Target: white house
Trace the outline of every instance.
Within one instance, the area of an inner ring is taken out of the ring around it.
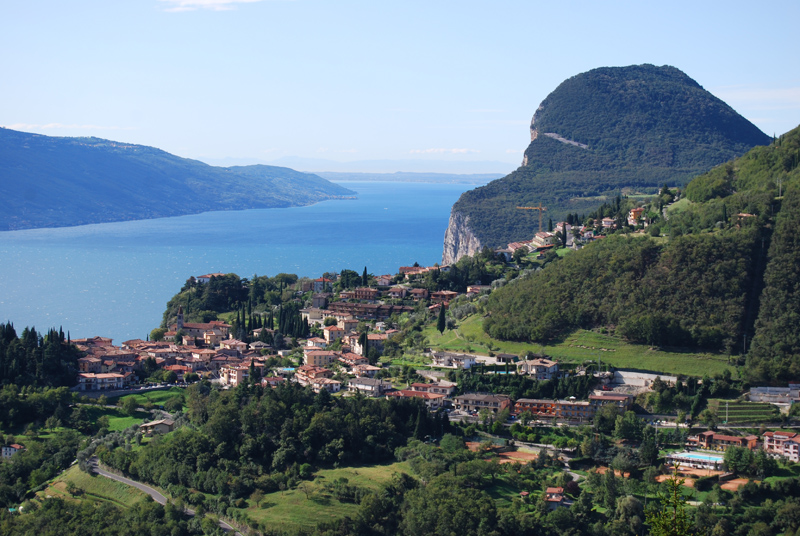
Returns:
[[[474,356],[444,352],[433,354],[433,366],[461,369],[467,370],[477,363]]]
[[[558,362],[542,358],[527,360],[516,363],[518,374],[529,375],[534,377],[538,380],[549,380],[558,376]]]
[[[532,245],[536,247],[541,247],[553,245],[555,243],[556,237],[554,233],[550,232],[543,231],[541,232],[537,232],[532,241]]]
[[[25,449],[22,445],[16,444],[10,444],[10,445],[2,447],[2,459],[6,459],[10,458],[18,452]]]

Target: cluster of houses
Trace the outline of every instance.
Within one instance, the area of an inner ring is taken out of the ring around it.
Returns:
[[[596,234],[596,229],[613,230],[617,228],[617,219],[607,217],[593,221],[593,225],[574,226],[566,222],[559,222],[555,224],[552,231],[538,231],[531,240],[518,241],[509,243],[506,248],[496,250],[497,253],[503,254],[507,261],[511,260],[515,252],[521,248],[525,254],[536,252],[542,256],[550,249],[555,248],[558,244],[558,232],[566,239],[566,248],[579,249],[587,243],[604,237],[600,234]],[[634,227],[647,227],[648,223],[644,215],[646,210],[641,207],[630,209],[626,218],[627,224]]]
[[[136,376],[134,371],[141,367],[144,359],[140,353],[129,348],[122,348],[114,346],[111,338],[97,337],[81,339],[75,339],[71,341],[86,355],[78,360],[79,373],[78,378],[78,389],[83,391],[88,390],[115,390],[136,382]]]
[[[86,354],[78,360],[78,382],[76,389],[80,391],[95,391],[120,390],[138,382],[136,372],[144,369],[148,359],[158,369],[174,372],[178,381],[182,381],[188,373],[209,373],[218,374],[222,369],[249,363],[252,359],[262,363],[265,359],[261,351],[264,343],[257,342],[248,344],[228,337],[230,326],[221,322],[213,322],[206,324],[184,324],[183,329],[195,330],[207,326],[225,336],[212,347],[195,346],[190,340],[185,340],[187,344],[179,345],[171,341],[148,341],[136,339],[123,342],[121,347],[115,346],[109,338],[100,337],[72,340]]]
[[[312,307],[300,311],[309,324],[323,324],[327,318],[333,318],[344,329],[348,329],[344,321],[351,320],[355,326],[359,320],[384,321],[394,314],[411,313],[415,307],[382,302],[392,300],[411,300],[416,303],[427,299],[431,304],[430,308],[435,309],[443,305],[447,307],[460,294],[453,291],[440,291],[430,292],[424,288],[412,288],[408,286],[395,286],[385,290],[368,287],[339,291],[338,301],[332,301],[333,295],[329,293],[320,293],[312,295]],[[473,296],[491,288],[483,285],[474,285],[467,288],[467,296]]]
[[[735,436],[709,430],[688,438],[687,445],[696,448],[713,451],[724,451],[733,446],[755,450],[760,448],[770,455],[785,458],[793,462],[800,462],[800,434],[793,432],[785,431],[765,432],[760,439],[757,435]]]
[[[605,405],[612,404],[617,407],[620,413],[630,410],[633,404],[634,397],[630,395],[611,392],[598,391],[591,395],[587,401],[578,400],[573,397],[569,399],[532,399],[522,398],[517,400],[512,413],[517,416],[526,412],[536,419],[556,419],[563,422],[584,422],[591,421],[599,409]]]
[[[558,362],[549,359],[542,355],[531,359],[520,360],[517,355],[500,353],[495,356],[495,363],[504,364],[514,368],[516,374],[528,376],[538,380],[543,381],[566,376],[566,372],[559,371]],[[467,370],[477,364],[477,358],[473,355],[448,352],[433,352],[431,365],[435,367]]]
[[[250,363],[263,368],[263,351],[272,349],[267,344],[259,341],[248,343],[231,338],[231,325],[221,321],[194,323],[185,321],[183,309],[179,307],[175,323],[169,326],[161,341],[130,340],[117,347],[108,338],[96,337],[72,341],[86,354],[79,360],[78,391],[120,390],[136,382],[136,374],[150,358],[158,368],[174,372],[180,381],[189,373],[211,372],[219,375],[225,385],[236,385],[247,377]],[[312,307],[301,310],[301,316],[311,325],[335,324],[324,326],[323,337],[309,339],[304,350],[304,365],[324,366],[342,356],[327,352],[325,347],[341,339],[342,354],[353,354],[362,359],[373,348],[381,351],[386,340],[393,332],[383,329],[383,322],[392,315],[414,311],[412,306],[385,303],[381,300],[430,300],[432,307],[447,306],[459,293],[449,291],[433,292],[423,288],[413,288],[408,284],[396,285],[384,290],[366,287],[342,291],[336,301],[332,301],[332,280],[322,277],[302,284],[313,290]],[[369,333],[365,342],[354,332],[360,321],[376,322],[378,333]],[[448,268],[447,267],[402,267],[400,272],[408,279],[431,270]],[[213,273],[194,277],[196,282],[204,284],[223,274]],[[315,385],[325,384],[327,390],[337,391],[334,381],[324,382],[319,377]],[[378,276],[378,284],[391,284],[395,276]],[[487,288],[477,285],[468,289],[474,296]],[[253,331],[252,336],[257,339],[264,328]],[[268,380],[274,384],[281,379],[274,377]]]
[[[757,435],[735,436],[709,430],[688,438],[686,446],[712,452],[676,452],[668,455],[667,460],[673,464],[683,467],[716,470],[724,470],[725,464],[722,452],[732,447],[746,448],[752,451],[759,448],[772,457],[779,457],[795,463],[800,462],[800,434],[787,431],[769,431],[764,433],[760,441]],[[714,451],[721,453],[716,455]]]

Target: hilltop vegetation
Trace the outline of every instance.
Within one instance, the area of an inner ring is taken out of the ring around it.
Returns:
[[[80,353],[76,347],[70,343],[62,330],[51,329],[45,334],[39,334],[34,327],[25,327],[20,337],[11,323],[0,324],[0,385],[12,383],[19,386],[72,386],[75,382],[75,376],[78,370],[77,363]]]
[[[800,316],[800,277],[796,271],[800,261],[800,247],[796,231],[800,223],[800,131],[798,127],[766,147],[760,147],[695,179],[685,190],[690,203],[659,224],[670,237],[665,243],[662,238],[613,236],[592,244],[537,273],[513,282],[492,294],[487,305],[489,316],[483,324],[487,333],[497,338],[528,341],[547,341],[578,328],[609,327],[631,341],[653,345],[698,347],[738,355],[752,339],[752,347],[747,359],[747,376],[754,381],[770,381],[796,378],[800,371],[800,342],[793,327]]]
[[[530,213],[516,210],[516,206],[544,204],[547,208],[547,216],[557,221],[566,218],[567,213],[588,213],[622,190],[652,192],[664,183],[682,186],[693,177],[743,153],[755,146],[769,143],[770,138],[675,67],[641,65],[627,67],[595,69],[566,80],[541,103],[531,124],[532,140],[525,153],[525,164],[504,178],[464,193],[452,209],[468,218],[470,229],[484,246],[498,246],[529,237],[536,227]],[[555,135],[574,144],[561,141],[550,135]]]
[[[448,431],[450,426],[444,413],[431,414],[420,401],[407,399],[373,400],[362,397],[334,397],[324,390],[317,394],[294,383],[280,385],[277,389],[263,388],[259,385],[243,384],[231,391],[219,391],[205,381],[187,388],[187,424],[174,433],[159,437],[136,451],[125,445],[100,446],[77,454],[82,465],[94,453],[105,463],[138,479],[158,485],[198,505],[205,500],[198,492],[187,493],[188,489],[228,497],[232,500],[244,499],[254,492],[269,493],[295,486],[310,477],[314,467],[391,461],[396,448],[404,446],[409,436],[423,437],[434,432]]]
[[[302,173],[286,168],[261,165],[223,168],[210,166],[198,161],[179,157],[155,148],[95,138],[71,138],[42,136],[0,128],[0,199],[4,200],[0,214],[0,230],[70,226],[96,223],[186,215],[209,211],[300,206],[339,196],[355,195],[351,191],[312,174]]]
[[[639,239],[611,237],[567,257],[537,275],[526,278],[492,294],[488,306],[491,314],[484,324],[488,334],[499,338],[544,341],[580,327],[614,324],[622,334],[632,341],[644,344],[684,346],[731,350],[741,333],[745,314],[747,292],[752,285],[753,257],[758,232],[754,229],[732,230],[720,234],[682,237],[662,246],[647,237]]]

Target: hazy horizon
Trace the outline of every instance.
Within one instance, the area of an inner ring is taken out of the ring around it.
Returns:
[[[296,159],[309,171],[416,171],[461,173],[510,172],[518,167],[529,141],[529,122],[539,103],[565,79],[594,68],[647,63],[676,66],[769,135],[784,133],[800,124],[800,62],[793,51],[800,3],[783,0],[761,9],[739,0],[721,5],[682,1],[665,4],[549,4],[513,0],[496,6],[468,0],[457,5],[415,1],[396,4],[311,0],[142,0],[138,2],[44,1],[7,3],[0,26],[4,83],[0,85],[0,124],[22,131],[64,136],[94,136],[156,147],[174,154],[203,161],[249,159],[271,162]],[[325,160],[327,169],[314,166],[317,159]]]

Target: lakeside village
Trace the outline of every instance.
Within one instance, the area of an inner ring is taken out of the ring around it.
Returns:
[[[105,492],[79,471],[110,470],[142,483],[159,485],[173,499],[203,513],[213,512],[245,533],[252,529],[267,534],[303,534],[348,508],[349,516],[364,516],[371,497],[396,497],[386,508],[406,519],[421,519],[417,509],[451,498],[456,505],[491,492],[512,505],[497,511],[523,525],[551,524],[559,535],[566,516],[588,527],[604,523],[621,528],[596,534],[640,535],[652,498],[676,481],[692,489],[694,515],[699,527],[742,526],[735,536],[748,536],[755,514],[793,501],[800,481],[800,433],[784,427],[800,406],[800,384],[778,387],[747,387],[723,373],[701,379],[608,368],[586,361],[561,361],[532,349],[514,355],[490,343],[483,354],[458,343],[459,353],[441,350],[429,341],[479,318],[496,288],[559,259],[554,247],[539,249],[532,240],[525,255],[485,249],[450,266],[404,266],[394,275],[373,275],[346,270],[312,279],[289,274],[243,278],[228,272],[192,276],[168,303],[161,324],[144,339],[115,342],[102,336],[74,340],[55,329],[42,338],[26,328],[22,340],[37,339],[42,358],[51,357],[54,389],[20,391],[16,385],[6,385],[5,420],[16,432],[3,438],[0,471],[0,505],[33,513],[44,497],[89,501]],[[417,478],[429,484],[398,494],[394,487],[395,468],[408,474],[402,480],[415,487]],[[16,370],[44,378],[43,367]],[[472,501],[462,510],[470,515],[480,512]],[[416,493],[430,493],[412,509]],[[778,515],[775,526],[791,526]],[[486,508],[499,508],[486,495]],[[381,514],[381,523],[399,530]]]
[[[208,379],[226,390],[249,382],[273,388],[284,382],[295,382],[318,393],[324,391],[336,396],[394,397],[420,399],[431,412],[446,412],[451,420],[485,423],[503,419],[505,424],[581,425],[591,423],[604,408],[613,408],[613,415],[634,415],[636,396],[653,392],[654,387],[681,384],[677,377],[619,370],[612,372],[572,365],[564,367],[544,354],[500,354],[480,355],[424,350],[428,367],[415,370],[412,378],[391,380],[390,363],[381,356],[399,330],[394,325],[398,315],[424,312],[431,320],[461,300],[475,300],[491,292],[493,285],[468,285],[465,293],[446,290],[433,291],[417,286],[427,273],[448,273],[450,266],[401,267],[398,274],[370,277],[371,286],[333,289],[340,275],[327,273],[321,278],[296,280],[291,291],[306,307],[297,311],[310,336],[285,344],[277,330],[263,326],[233,334],[240,321],[187,322],[181,306],[174,315],[175,322],[160,331],[160,340],[129,340],[116,347],[111,339],[100,337],[72,340],[85,355],[79,359],[78,385],[72,389],[91,396],[125,394],[159,372],[167,385]],[[669,454],[666,460],[689,470],[725,470],[722,452],[733,446],[753,451],[760,450],[787,461],[800,462],[800,434],[782,431],[743,435],[708,430],[692,436],[674,416],[639,414],[646,422],[685,431],[684,451]],[[585,399],[512,398],[503,394],[482,391],[457,393],[456,372],[474,375],[515,375],[543,381],[591,375],[592,390]],[[800,398],[800,383],[785,388],[753,387],[748,394],[751,401],[776,405],[785,411]],[[174,422],[166,419],[141,425],[144,432],[171,432]],[[191,278],[192,284],[201,287],[229,275],[216,273]],[[4,447],[3,456],[11,456],[18,445]],[[553,502],[563,501],[563,495],[555,492]]]

